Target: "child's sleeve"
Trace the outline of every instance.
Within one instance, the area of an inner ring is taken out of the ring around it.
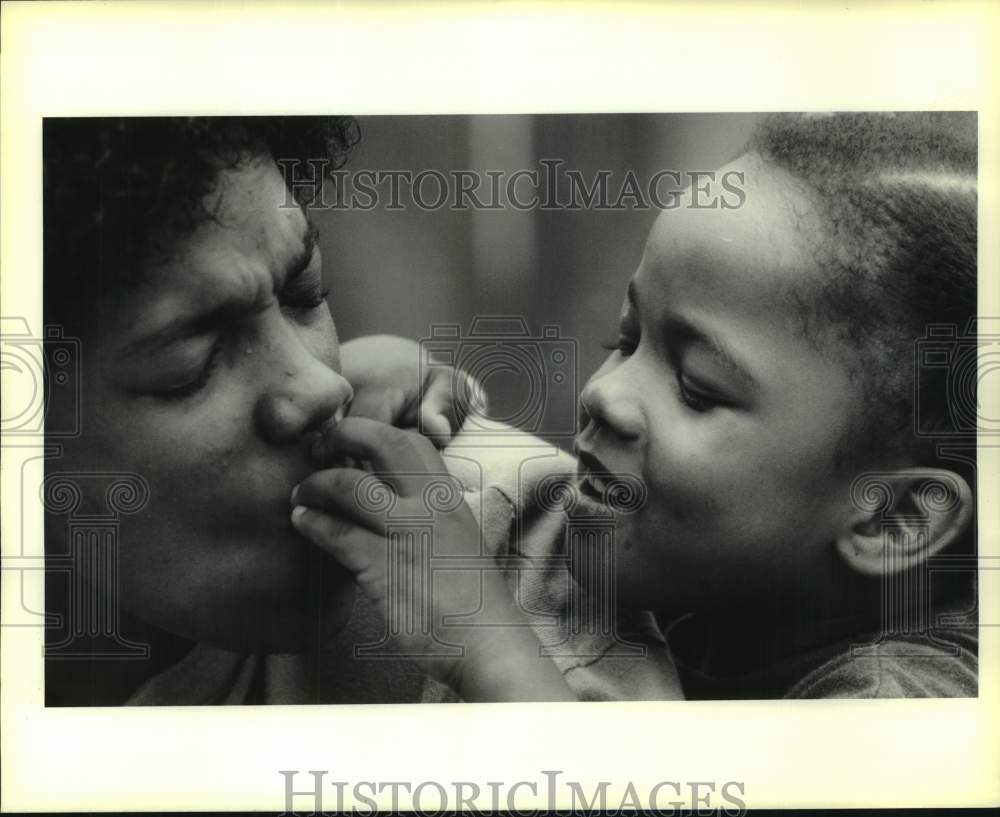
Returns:
[[[849,648],[811,672],[794,685],[785,695],[789,698],[956,698],[976,697],[978,693],[978,645],[974,626],[966,629],[932,629],[935,640],[924,638],[891,638],[872,644],[875,634],[857,637],[861,644],[868,643],[863,652],[856,654]]]

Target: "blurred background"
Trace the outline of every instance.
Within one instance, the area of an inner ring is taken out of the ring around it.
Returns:
[[[399,334],[416,339],[428,338],[434,324],[457,324],[466,336],[476,316],[513,316],[524,321],[532,338],[539,338],[544,327],[555,327],[565,351],[575,352],[576,373],[566,369],[559,398],[572,412],[576,393],[608,353],[599,344],[616,336],[617,317],[626,285],[641,257],[646,236],[659,210],[636,208],[634,199],[624,198],[625,209],[519,210],[505,202],[499,209],[455,210],[447,205],[430,211],[415,206],[404,181],[400,209],[389,209],[388,183],[378,187],[379,200],[373,209],[312,209],[311,216],[319,228],[331,308],[342,340],[373,333]],[[503,171],[505,181],[517,170],[544,171],[541,160],[561,160],[559,194],[564,202],[570,198],[566,169],[579,170],[588,186],[599,171],[607,171],[610,200],[616,199],[629,170],[644,188],[659,170],[714,170],[738,154],[759,116],[755,114],[448,116],[380,116],[359,118],[362,140],[344,169],[351,175],[366,170],[439,171],[451,180],[453,171],[470,170],[484,179],[477,196],[488,203],[491,196],[487,171]],[[494,416],[515,421],[564,444],[565,405],[553,405],[539,420],[521,411],[531,387],[507,365],[483,368]],[[546,192],[523,179],[516,191],[522,201]],[[438,184],[431,178],[422,186],[425,202],[438,198]],[[464,336],[448,342],[469,352]],[[552,378],[553,360],[546,359],[544,377]]]

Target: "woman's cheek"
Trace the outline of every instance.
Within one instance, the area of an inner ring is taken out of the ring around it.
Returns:
[[[147,463],[161,474],[169,474],[193,483],[200,481],[211,472],[224,472],[232,466],[235,453],[245,441],[249,426],[249,414],[237,410],[237,396],[216,394],[210,405],[188,411],[180,410],[154,412],[135,424],[131,442],[135,461]]]
[[[333,319],[328,306],[324,305],[316,310],[310,323],[302,328],[303,340],[314,356],[337,373],[342,373],[339,346],[339,339]]]

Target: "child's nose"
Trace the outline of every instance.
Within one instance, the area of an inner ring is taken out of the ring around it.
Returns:
[[[644,425],[642,412],[636,402],[634,390],[627,388],[625,383],[614,372],[601,376],[595,376],[586,384],[580,395],[581,422],[590,421],[607,430],[626,441],[633,441],[642,437]]]

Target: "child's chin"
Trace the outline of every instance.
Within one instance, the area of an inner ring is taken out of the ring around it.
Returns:
[[[626,530],[621,530],[621,521],[614,522],[612,517],[609,524],[591,532],[579,532],[583,535],[570,538],[568,563],[571,574],[576,582],[597,592],[602,592],[600,588],[616,586],[621,584],[630,546]]]

